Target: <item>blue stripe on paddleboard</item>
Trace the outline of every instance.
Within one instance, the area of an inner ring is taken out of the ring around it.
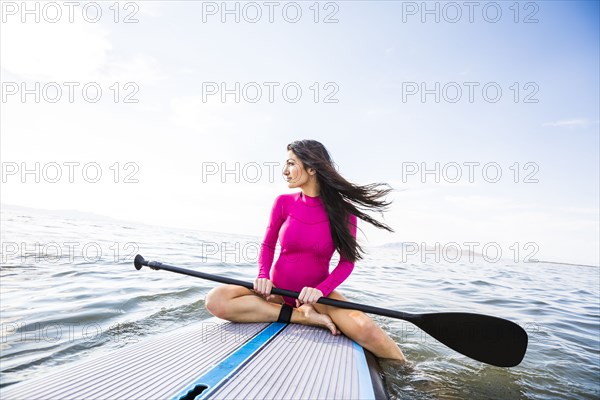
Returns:
[[[204,398],[215,390],[219,384],[225,381],[247,362],[250,358],[269,342],[274,337],[288,325],[284,323],[273,322],[262,331],[215,366],[178,393],[171,399],[179,400],[199,385],[205,385],[208,387],[195,399],[200,399]]]
[[[365,354],[363,348],[359,344],[352,340],[358,375],[359,383],[359,394],[358,398],[362,400],[365,399],[375,399],[375,395],[368,365]]]

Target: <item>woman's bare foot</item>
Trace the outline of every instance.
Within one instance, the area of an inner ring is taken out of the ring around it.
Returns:
[[[326,328],[330,330],[333,335],[340,335],[341,333],[328,315],[319,313],[312,305],[304,304],[296,309],[303,315],[307,325],[317,326]]]

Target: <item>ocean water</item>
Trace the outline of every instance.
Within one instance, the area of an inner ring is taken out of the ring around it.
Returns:
[[[1,336],[0,351],[1,387],[48,373],[56,367],[101,354],[209,317],[204,307],[205,294],[217,283],[146,268],[135,271],[132,260],[137,252],[152,260],[249,281],[257,274],[256,260],[261,237],[255,237],[158,227],[69,212],[56,212],[3,206],[1,214],[2,257],[0,271],[0,308]],[[387,387],[392,398],[413,399],[505,398],[518,399],[600,399],[600,269],[596,267],[548,263],[488,262],[482,259],[446,262],[414,257],[408,261],[401,245],[383,246],[366,246],[368,253],[356,266],[352,276],[338,289],[351,301],[416,313],[452,311],[476,312],[509,319],[521,325],[529,333],[529,347],[523,362],[515,368],[498,368],[472,360],[449,349],[408,322],[372,315],[401,347],[410,362],[403,367],[382,360]]]

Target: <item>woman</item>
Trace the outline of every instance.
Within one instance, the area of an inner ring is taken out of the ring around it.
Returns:
[[[392,231],[392,229],[358,210],[353,203],[377,210],[383,210],[389,203],[377,199],[387,194],[389,190],[375,190],[376,184],[357,186],[347,181],[338,173],[327,150],[320,142],[313,140],[300,140],[287,145],[288,158],[283,172],[290,188],[300,188],[301,192],[282,194],[275,199],[265,237],[262,244],[258,262],[259,273],[254,282],[254,290],[234,285],[224,285],[211,289],[206,298],[206,307],[215,316],[235,322],[290,322],[325,327],[335,335],[343,333],[378,357],[406,361],[403,353],[394,341],[365,313],[315,303],[322,296],[340,300],[347,300],[342,294],[335,290],[351,273],[362,249],[356,242],[357,216],[377,227]],[[274,286],[300,292],[299,299],[271,295],[271,290]],[[329,263],[335,249],[340,255],[340,261],[333,271],[329,274]],[[279,257],[271,269],[278,237],[282,246]]]

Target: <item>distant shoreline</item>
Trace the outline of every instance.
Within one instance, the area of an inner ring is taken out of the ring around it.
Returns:
[[[594,268],[600,268],[600,265],[581,264],[573,263],[561,262],[545,260],[539,260],[531,259],[528,261],[522,261],[525,263],[529,263],[533,264],[540,263],[556,264],[560,265],[577,266],[587,267]],[[390,242],[384,244],[373,246],[375,248],[380,248],[397,249],[406,247],[408,245],[414,245],[414,242]],[[479,257],[483,257],[479,253],[473,252],[468,249],[464,249],[460,248],[461,252],[470,256]],[[423,248],[419,245],[417,249],[419,251],[435,251],[435,247],[427,247]],[[508,258],[502,258],[507,261],[511,260]]]
[[[595,268],[600,268],[600,266],[595,265],[581,264],[575,264],[571,263],[559,262],[543,260],[539,260],[535,261],[530,261],[528,262],[533,264],[536,263],[543,263],[556,264],[574,266],[579,266]]]

